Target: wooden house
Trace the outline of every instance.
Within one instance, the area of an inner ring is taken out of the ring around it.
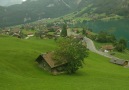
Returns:
[[[109,61],[112,63],[123,66],[129,66],[129,61],[120,59],[115,59],[113,58]]]
[[[10,31],[10,29],[4,29],[3,31],[2,29],[2,34],[4,34],[8,35]]]
[[[10,31],[14,34],[19,34],[21,32],[20,28],[14,28],[14,29]]]
[[[64,69],[67,63],[66,61],[59,62],[55,60],[52,58],[54,54],[52,53],[54,52],[49,52],[51,53],[47,53],[39,55],[37,59],[36,58],[36,62],[38,62],[39,66],[45,70],[53,74],[54,75],[56,75],[64,72]]]
[[[80,35],[76,35],[75,38],[78,40],[83,40],[84,36]]]
[[[113,51],[114,47],[111,45],[104,45],[106,46],[102,46],[101,49],[102,51],[106,51],[105,50],[112,52],[110,51]]]

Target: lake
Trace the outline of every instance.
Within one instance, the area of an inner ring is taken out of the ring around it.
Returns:
[[[121,20],[116,20],[104,21],[100,20],[96,21],[87,21],[86,20],[85,25],[93,30],[93,32],[96,32],[97,33],[101,31],[105,31],[113,34],[119,39],[120,38],[126,38],[128,42],[128,49],[129,47],[129,19],[119,19]]]

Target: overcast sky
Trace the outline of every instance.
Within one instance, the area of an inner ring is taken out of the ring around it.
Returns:
[[[0,0],[0,6],[6,6],[16,4],[18,4],[22,3],[23,0]]]

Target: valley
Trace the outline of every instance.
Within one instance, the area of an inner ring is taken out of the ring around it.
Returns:
[[[0,90],[128,90],[129,76],[129,24],[129,0],[107,0],[109,1],[101,0],[20,0],[15,0],[15,2],[7,0],[4,2],[0,1],[1,4],[0,9]],[[52,56],[44,56],[50,53],[56,54]],[[53,67],[50,67],[52,63]],[[61,68],[59,67],[63,64]]]

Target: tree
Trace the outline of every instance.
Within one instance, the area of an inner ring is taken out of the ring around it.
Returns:
[[[116,37],[112,34],[108,34],[106,37],[108,43],[109,42],[114,43],[116,41]]]
[[[97,37],[97,41],[103,43],[112,43],[116,41],[116,39],[114,35],[112,34],[110,34],[106,32],[101,31],[98,35]]]
[[[102,32],[102,30],[98,35],[97,40],[98,42],[105,43],[107,42],[106,35],[107,37],[107,33],[106,32]]]
[[[82,33],[84,35],[86,35],[86,30],[87,29],[83,28]]]
[[[64,69],[64,71],[68,73],[69,74],[75,73],[78,69],[82,67],[84,62],[84,58],[88,56],[88,53],[86,47],[82,45],[82,43],[75,39],[71,38],[62,38],[57,41],[58,47],[56,51],[54,53],[54,59],[58,61],[58,62],[62,62],[66,61],[67,63]]]
[[[62,28],[61,36],[66,37],[67,35],[67,25],[65,23]]]
[[[117,42],[119,43],[114,44],[117,46],[115,46],[117,51],[122,52],[126,49],[127,45],[127,41],[125,39],[121,39]]]
[[[43,32],[41,31],[37,31],[36,33],[35,31],[35,36],[40,38],[41,40],[42,38]]]

